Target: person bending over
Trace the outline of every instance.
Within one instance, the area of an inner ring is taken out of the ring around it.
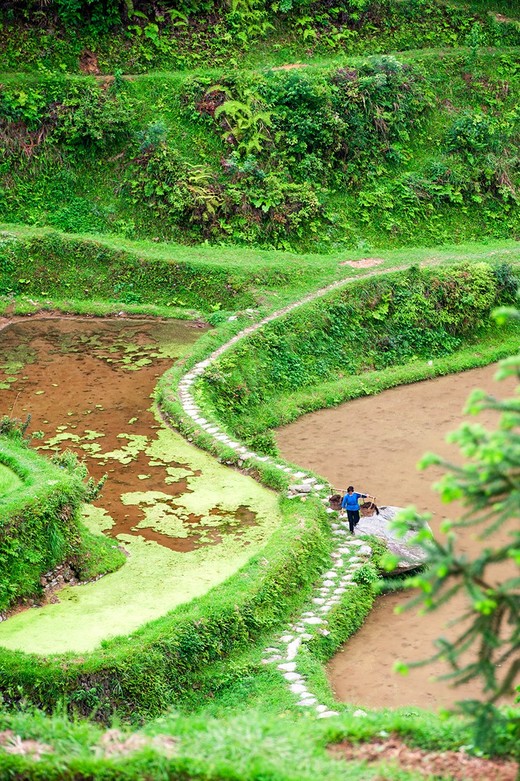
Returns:
[[[359,498],[367,498],[368,495],[363,493],[355,492],[353,486],[349,486],[347,489],[347,493],[343,497],[341,505],[342,510],[346,510],[348,518],[349,529],[352,534],[354,533],[354,529],[360,519],[360,511]]]

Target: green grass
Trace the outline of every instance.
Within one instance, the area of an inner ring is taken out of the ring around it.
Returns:
[[[57,237],[67,246],[69,239],[74,245],[116,253],[128,253],[129,258],[149,263],[171,263],[192,268],[200,275],[227,272],[241,280],[252,296],[253,305],[261,311],[276,310],[309,293],[339,280],[360,278],[384,271],[416,265],[426,266],[459,262],[471,263],[485,260],[506,261],[514,266],[520,263],[520,245],[515,240],[494,240],[429,247],[417,247],[371,251],[367,248],[332,252],[325,256],[311,253],[301,254],[233,247],[215,247],[207,245],[188,247],[181,244],[125,239],[98,234],[58,234],[51,229],[0,223],[0,231],[17,238],[24,244],[32,240]],[[75,277],[71,277],[67,297],[63,295],[65,289],[40,277],[39,281],[25,294],[19,292],[14,298],[15,311],[21,315],[54,308],[79,314],[91,313],[99,315],[114,314],[123,310],[129,314],[149,314],[157,316],[192,318],[200,314],[217,317],[219,308],[202,288],[194,308],[172,304],[166,306],[159,301],[165,297],[157,291],[140,303],[83,298],[78,289],[74,289]],[[344,262],[360,260],[375,255],[380,262],[375,268],[353,268]],[[5,294],[0,300],[0,311],[11,311],[13,294]],[[31,278],[31,263],[24,258],[16,273]],[[55,292],[41,294],[41,290],[51,284],[58,288]],[[224,310],[235,311],[235,307],[227,305]],[[2,288],[2,273],[0,269],[0,292]]]
[[[0,496],[4,496],[21,487],[22,482],[16,473],[11,469],[0,463]]]

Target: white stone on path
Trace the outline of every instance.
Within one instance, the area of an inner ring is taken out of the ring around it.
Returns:
[[[283,663],[278,665],[278,669],[283,670],[289,672],[294,672],[296,668],[296,663],[294,662],[286,662],[288,663]]]
[[[296,694],[300,694],[307,693],[307,688],[304,684],[298,683],[294,683],[290,684],[289,688],[292,692]]]
[[[332,711],[326,711],[318,714],[317,718],[328,718],[339,715],[338,712]]]
[[[313,625],[322,623],[323,619],[316,616],[312,616],[314,617],[310,617],[303,619],[303,622],[307,624],[311,624]]]
[[[280,636],[280,640],[285,643],[289,643],[290,642],[295,638],[291,635],[285,635],[281,637]]]
[[[288,645],[287,649],[287,653],[286,657],[289,661],[295,658],[299,647],[301,643],[301,638],[297,638]]]
[[[283,674],[284,678],[289,681],[298,681],[302,680],[302,676],[299,673],[295,672],[287,672]]]
[[[297,705],[303,707],[308,707],[313,705],[317,702],[316,698],[312,697],[304,699],[303,699],[298,702]]]

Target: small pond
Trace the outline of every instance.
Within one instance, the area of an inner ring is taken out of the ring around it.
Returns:
[[[265,543],[279,521],[276,495],[245,476],[224,467],[163,424],[153,406],[152,393],[159,376],[194,343],[202,331],[195,324],[188,321],[52,318],[25,318],[8,324],[0,332],[0,403],[2,412],[24,419],[31,415],[29,432],[41,430],[44,439],[34,441],[43,454],[69,449],[84,457],[90,473],[95,479],[108,475],[101,497],[85,510],[85,519],[92,530],[102,531],[123,545],[129,556],[124,567],[96,582],[59,591],[57,603],[20,612],[0,624],[0,644],[10,648],[43,653],[92,650],[103,639],[130,631],[225,580]]]

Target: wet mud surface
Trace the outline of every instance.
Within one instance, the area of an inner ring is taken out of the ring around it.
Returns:
[[[499,396],[512,395],[517,381],[497,382],[493,381],[496,365],[389,390],[376,396],[358,399],[338,407],[307,415],[277,432],[277,442],[284,457],[327,478],[338,491],[352,483],[358,491],[377,495],[377,504],[402,506],[415,505],[420,511],[433,513],[431,524],[435,534],[439,535],[442,519],[455,519],[460,509],[456,504],[443,505],[432,487],[442,472],[434,467],[419,473],[415,465],[426,452],[433,452],[453,461],[460,462],[458,448],[445,442],[445,435],[459,427],[466,401],[472,389],[481,388]],[[329,678],[339,700],[367,707],[419,706],[427,708],[450,707],[458,700],[481,695],[480,685],[470,683],[455,689],[447,682],[435,679],[449,670],[440,662],[411,670],[409,675],[404,677],[393,672],[394,660],[409,662],[430,657],[435,651],[434,640],[441,635],[449,635],[448,623],[461,614],[464,604],[459,599],[430,614],[421,615],[415,610],[408,610],[397,616],[393,609],[407,600],[401,592],[379,597],[365,624],[343,647],[328,665]],[[473,554],[482,547],[473,530],[465,530],[460,536],[460,548]],[[492,427],[497,419],[488,412],[468,420]]]

